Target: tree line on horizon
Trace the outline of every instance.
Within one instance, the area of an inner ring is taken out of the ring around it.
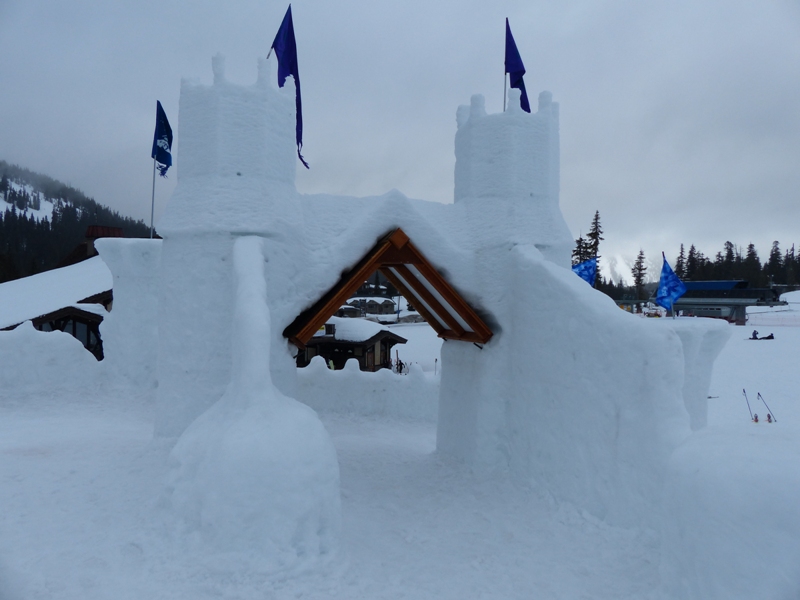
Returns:
[[[676,275],[683,281],[746,280],[751,288],[761,288],[775,285],[793,288],[800,284],[800,253],[796,252],[794,244],[784,251],[778,241],[774,241],[767,259],[762,263],[754,244],[750,243],[745,250],[727,240],[722,250],[716,253],[713,259],[706,256],[691,243],[688,253],[682,243],[678,256],[670,262]],[[616,284],[611,280],[606,280],[599,272],[599,242],[603,240],[599,211],[596,211],[586,237],[581,234],[576,240],[572,255],[572,264],[576,265],[592,258],[598,258],[598,273],[594,287],[617,300],[629,298],[644,299],[649,296],[655,283],[646,284],[647,266],[644,252],[641,248],[631,270],[633,285],[629,286],[620,281]]]
[[[84,241],[88,225],[98,225],[122,228],[125,237],[149,237],[149,227],[144,223],[122,215],[98,203],[78,190],[51,178],[0,160],[0,250],[0,283],[31,275],[54,268],[79,244]],[[45,200],[53,204],[52,216],[38,219],[28,212],[40,210]]]

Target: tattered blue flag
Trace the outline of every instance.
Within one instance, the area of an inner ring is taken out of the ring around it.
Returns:
[[[286,78],[290,75],[294,78],[296,90],[296,140],[299,158],[305,167],[310,167],[301,155],[302,143],[302,132],[303,128],[302,119],[301,91],[298,66],[297,51],[291,9],[290,4],[271,47],[275,50],[278,62],[278,86],[283,88]]]
[[[671,310],[675,301],[687,292],[687,288],[670,267],[665,257],[662,251],[663,263],[656,299],[656,303],[666,309]]]
[[[171,148],[173,140],[173,135],[172,130],[161,104],[157,100],[157,110],[155,131],[151,155],[158,165],[158,169],[162,177],[166,177],[167,170],[172,164]]]
[[[595,282],[597,270],[597,258],[595,257],[571,267],[574,273],[575,273],[593,287]]]
[[[505,63],[505,73],[509,73],[510,87],[520,89],[521,92],[520,103],[521,108],[526,112],[530,113],[531,111],[526,90],[524,84],[523,77],[526,71],[509,26],[508,20],[506,17]]]

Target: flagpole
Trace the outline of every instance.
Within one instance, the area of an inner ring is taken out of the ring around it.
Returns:
[[[153,162],[153,172],[152,183],[151,206],[151,212],[150,235],[150,239],[153,239],[154,229],[153,222],[154,224],[154,197],[156,170],[156,160],[154,157]]]
[[[504,105],[503,112],[507,111],[506,110],[506,104],[507,100],[506,96],[507,92],[507,73],[504,72],[504,94],[503,107]]]

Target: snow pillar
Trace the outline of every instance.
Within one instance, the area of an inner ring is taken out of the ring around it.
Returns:
[[[178,436],[191,421],[221,397],[230,379],[231,359],[230,327],[233,310],[232,252],[234,240],[241,235],[257,235],[265,239],[265,255],[270,264],[268,282],[274,356],[271,365],[273,381],[283,393],[292,396],[296,374],[288,346],[280,333],[293,316],[283,284],[272,280],[295,271],[302,260],[302,228],[294,182],[296,165],[294,90],[287,86],[281,90],[271,87],[269,62],[260,60],[257,84],[245,87],[226,82],[222,56],[213,59],[214,83],[210,86],[184,80],[181,87],[177,160],[178,184],[157,229],[163,237],[159,307],[159,373],[157,435]]]

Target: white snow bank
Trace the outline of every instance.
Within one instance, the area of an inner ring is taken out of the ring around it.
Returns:
[[[411,364],[409,375],[398,375],[387,369],[381,369],[375,372],[361,372],[356,359],[348,360],[343,370],[335,371],[328,369],[322,356],[315,356],[307,367],[298,370],[297,398],[319,412],[345,413],[366,416],[382,416],[435,422],[437,417],[439,393],[439,377],[423,372],[419,365]]]
[[[0,284],[0,329],[17,324],[74,304],[90,296],[112,289],[112,278],[109,269],[100,257],[94,257],[76,264]]]
[[[236,289],[232,342],[232,379],[223,397],[187,428],[170,455],[171,470],[164,496],[165,504],[171,508],[183,534],[193,534],[213,557],[222,552],[233,563],[240,560],[244,569],[264,572],[297,571],[331,557],[338,546],[340,526],[339,469],[335,450],[327,433],[313,410],[282,394],[273,386],[270,374],[270,317],[267,300],[262,240],[253,236],[236,239],[233,253]]]
[[[90,390],[94,383],[99,364],[93,355],[87,351],[79,341],[69,334],[60,331],[44,332],[37,331],[29,320],[10,331],[0,331],[0,397],[7,398],[18,395],[55,394],[64,391]]]

